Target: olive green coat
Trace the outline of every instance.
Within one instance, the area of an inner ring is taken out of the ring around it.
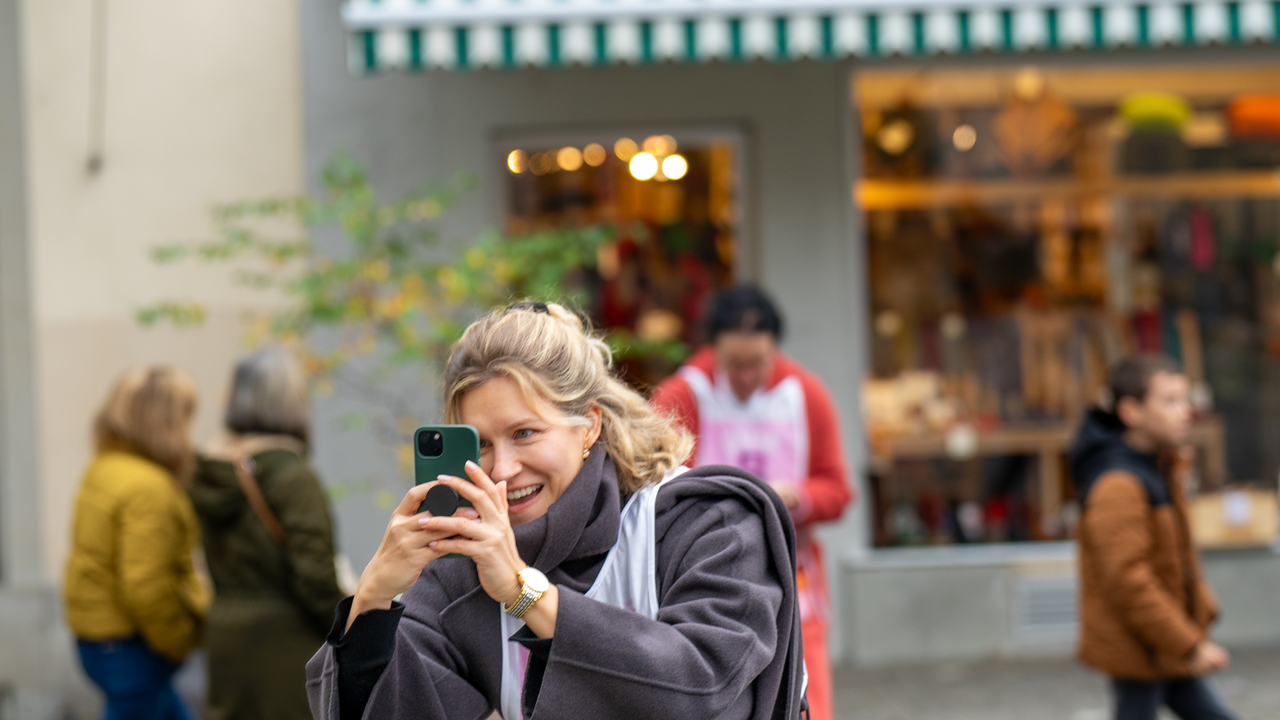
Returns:
[[[289,537],[283,548],[268,531],[241,490],[230,461],[201,457],[190,492],[201,524],[207,560],[216,595],[207,617],[206,641],[209,665],[209,720],[269,718],[273,720],[311,719],[305,688],[305,664],[323,643],[342,595],[335,576],[333,531],[324,491],[308,463],[285,442],[275,443],[258,438],[246,444],[255,463],[257,481],[267,502]]]

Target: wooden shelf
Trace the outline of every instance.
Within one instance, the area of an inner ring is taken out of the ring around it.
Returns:
[[[853,189],[853,201],[864,210],[901,209],[922,209],[971,205],[992,205],[1042,200],[1050,198],[1075,198],[1091,196],[1173,199],[1205,199],[1239,197],[1280,197],[1280,170],[1220,171],[1120,177],[1090,180],[1069,178],[1041,180],[966,180],[910,181],[865,179],[858,182]]]
[[[1063,489],[1065,458],[1079,429],[1076,423],[1056,423],[1047,425],[1007,426],[977,434],[977,442],[972,453],[965,458],[954,458],[948,453],[946,435],[942,433],[930,433],[889,437],[873,444],[873,464],[885,473],[895,461],[905,459],[962,459],[1008,455],[1029,455],[1039,457],[1039,509],[1042,523],[1051,523],[1059,514]],[[1221,416],[1212,415],[1198,419],[1193,425],[1186,443],[1202,453],[1206,475],[1201,485],[1205,489],[1221,488],[1227,481],[1224,426]]]

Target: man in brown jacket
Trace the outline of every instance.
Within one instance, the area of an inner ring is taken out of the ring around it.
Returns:
[[[1081,579],[1081,635],[1079,652],[1082,661],[1112,677],[1117,720],[1155,720],[1160,707],[1166,705],[1184,720],[1230,720],[1234,717],[1205,676],[1228,665],[1228,652],[1208,639],[1207,628],[1217,614],[1216,600],[1202,579],[1199,563],[1191,542],[1181,490],[1160,459],[1186,439],[1191,417],[1187,379],[1171,359],[1159,354],[1142,354],[1123,361],[1113,370],[1110,381],[1115,411],[1094,410],[1086,419],[1070,456],[1071,468],[1083,509],[1078,536]]]

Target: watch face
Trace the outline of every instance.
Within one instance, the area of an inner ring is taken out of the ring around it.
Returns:
[[[549,588],[549,582],[543,573],[529,566],[519,573],[519,577],[524,584],[528,585],[531,590],[538,593],[545,593]]]

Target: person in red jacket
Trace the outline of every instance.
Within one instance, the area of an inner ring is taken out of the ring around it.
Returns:
[[[826,640],[828,605],[820,548],[812,536],[813,525],[838,519],[852,499],[835,406],[823,382],[778,350],[784,323],[774,303],[758,288],[745,284],[723,291],[713,301],[707,322],[710,345],[701,349],[675,374],[656,387],[650,401],[654,408],[670,416],[697,439],[690,465],[726,464],[746,470],[768,482],[790,509],[797,532],[797,575],[805,659],[809,680],[808,695],[812,720],[833,719],[831,672]]]

